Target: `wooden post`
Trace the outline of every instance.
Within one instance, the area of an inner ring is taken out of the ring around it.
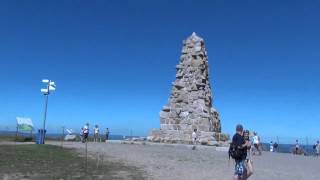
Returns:
[[[62,131],[61,144],[61,148],[63,148],[64,134],[64,126],[62,126]]]
[[[277,152],[280,152],[280,148],[279,137],[277,135],[276,139],[277,137],[277,141],[278,147],[277,148]]]
[[[130,133],[131,139],[132,141],[132,134],[133,136],[132,129],[130,129]]]
[[[86,180],[87,178],[87,163],[88,159],[87,154],[87,142],[88,142],[86,139],[85,146],[85,154],[86,158],[85,161],[85,178],[84,179]]]
[[[305,149],[307,150],[305,150],[306,152],[304,153],[308,154],[308,149],[309,149],[308,145],[309,145],[308,141],[308,137],[306,137],[306,145]]]
[[[88,128],[88,136],[85,143],[85,157],[86,155],[85,164],[85,180],[87,179],[87,165],[88,159],[87,155],[88,157],[87,152],[87,146],[89,138],[89,123],[86,123],[86,124]]]
[[[33,128],[32,126],[30,131],[31,141],[33,140]]]
[[[18,132],[18,125],[17,123],[16,129],[16,133],[15,142],[17,142]]]

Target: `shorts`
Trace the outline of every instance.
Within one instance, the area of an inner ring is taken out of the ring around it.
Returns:
[[[192,138],[193,145],[194,144],[196,144],[197,140],[197,138]]]
[[[246,173],[245,161],[243,160],[239,161],[236,161],[235,168],[235,173],[233,174],[240,176],[244,175],[245,171]]]

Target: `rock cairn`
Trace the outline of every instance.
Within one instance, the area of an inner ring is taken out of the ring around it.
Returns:
[[[164,106],[160,112],[160,130],[152,130],[150,138],[152,141],[171,142],[187,142],[191,141],[191,134],[194,129],[197,129],[201,141],[206,142],[217,140],[217,135],[219,139],[226,139],[225,135],[221,136],[221,126],[218,112],[213,108],[212,101],[212,95],[208,72],[208,60],[203,39],[194,33],[183,42],[182,54],[179,63],[176,67],[177,71],[176,75],[176,79],[172,84],[171,94],[168,101],[168,104]]]

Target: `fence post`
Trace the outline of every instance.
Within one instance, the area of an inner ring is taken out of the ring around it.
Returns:
[[[87,146],[88,140],[86,140],[85,145],[85,178],[84,179],[86,180],[87,178],[87,163],[88,159],[87,154]]]
[[[276,139],[277,138],[278,147],[277,151],[280,152],[280,146],[279,137],[277,135]]]
[[[19,128],[17,123],[16,130],[15,142],[17,142],[18,134]]]
[[[306,137],[306,153],[309,154],[308,149],[309,149],[308,146],[308,137]]]
[[[62,126],[62,131],[61,144],[61,148],[63,148],[64,134],[64,126]]]

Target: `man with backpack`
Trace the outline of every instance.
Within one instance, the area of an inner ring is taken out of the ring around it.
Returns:
[[[83,128],[83,138],[82,142],[84,143],[87,142],[89,133],[89,128],[87,123]]]
[[[274,149],[274,152],[278,152],[278,143],[276,141],[273,145]]]
[[[229,157],[231,156],[235,161],[235,165],[234,180],[245,180],[249,178],[252,174],[253,173],[251,160],[250,159],[246,159],[247,157],[247,149],[250,148],[250,144],[249,140],[246,140],[243,133],[243,126],[239,123],[236,127],[236,133],[233,137],[232,139],[232,143],[230,144],[229,153]]]

